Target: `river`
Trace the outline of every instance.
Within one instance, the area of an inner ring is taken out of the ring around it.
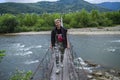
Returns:
[[[35,35],[25,35],[7,36],[0,36],[0,50],[6,50],[6,56],[5,56],[0,64],[0,76],[1,80],[8,80],[9,77],[14,73],[16,69],[28,71],[30,70],[34,71],[36,68],[43,55],[44,55],[46,51],[49,47],[50,43],[50,35],[42,35],[39,34]],[[120,57],[120,35],[69,35],[70,42],[72,43],[74,51],[77,53],[78,57],[80,57],[84,60],[88,60],[88,61],[102,65],[105,67],[120,69],[120,65],[119,61]]]

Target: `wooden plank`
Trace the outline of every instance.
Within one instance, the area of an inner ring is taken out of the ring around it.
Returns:
[[[55,54],[53,54],[54,66],[52,71],[50,80],[62,80],[61,77],[62,73],[62,69],[59,65],[60,73],[58,74],[56,74],[57,67],[56,64]]]
[[[68,53],[66,48],[64,55],[63,66],[63,80],[69,80],[69,76],[68,67],[69,69],[68,61],[69,57],[68,59]]]

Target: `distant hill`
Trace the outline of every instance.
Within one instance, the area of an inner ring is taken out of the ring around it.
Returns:
[[[96,4],[101,7],[106,8],[113,10],[120,10],[120,2],[103,2],[105,3]]]
[[[36,13],[40,13],[41,9],[38,7],[34,6],[34,3],[29,4],[25,3],[0,3],[0,11],[1,15],[3,13],[10,13],[14,14],[21,13],[31,13],[35,12]]]
[[[110,11],[107,9],[99,7],[94,4],[89,3],[83,0],[58,0],[60,1],[52,2],[44,1],[36,3],[0,3],[0,14],[5,13],[10,13],[14,14],[21,13],[41,13],[39,14],[44,13],[55,13],[53,12],[61,13],[74,12],[79,11],[84,8],[85,9],[88,11],[91,11],[92,9],[96,9],[100,11]]]

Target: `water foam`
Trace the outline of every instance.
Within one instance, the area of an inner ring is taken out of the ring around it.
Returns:
[[[109,48],[106,50],[110,52],[115,52],[116,50],[117,49]]]
[[[26,46],[24,45],[21,44],[21,43],[17,43],[13,45],[18,48],[22,48]]]
[[[91,73],[94,71],[92,70],[101,66],[99,65],[95,66],[97,67],[89,66],[89,63],[86,63],[80,56],[78,59],[77,57],[74,61],[75,64],[77,69],[83,69],[88,72]]]
[[[23,51],[28,51],[33,47],[30,47],[26,48],[21,48],[18,50]]]
[[[112,40],[114,41],[110,41],[113,42],[120,42],[120,40]]]
[[[29,64],[27,65],[32,64],[40,62],[38,61],[40,60],[37,60],[33,61],[27,61],[23,63],[25,64]]]
[[[28,52],[18,53],[14,55],[24,56],[29,55],[34,53],[31,51],[26,51]]]
[[[42,45],[37,45],[39,46],[35,46],[35,48],[42,48]]]

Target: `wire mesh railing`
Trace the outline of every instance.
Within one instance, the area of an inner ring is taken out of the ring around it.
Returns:
[[[51,72],[52,69],[54,64],[53,65],[52,56],[52,50],[49,48],[46,52],[45,54],[39,63],[36,69],[33,73],[33,74],[30,79],[31,80],[50,80],[50,76]]]
[[[78,56],[74,50],[73,49],[73,45],[70,43],[71,46],[69,50],[70,51],[69,54],[69,58],[71,63],[70,64],[70,70],[72,70],[68,73],[72,72],[71,75],[72,73],[72,78],[70,74],[70,80],[88,80],[86,71],[84,69],[82,64],[81,64],[79,59],[78,58],[77,63],[76,65],[75,61],[78,57]],[[81,67],[81,69],[78,68]]]

